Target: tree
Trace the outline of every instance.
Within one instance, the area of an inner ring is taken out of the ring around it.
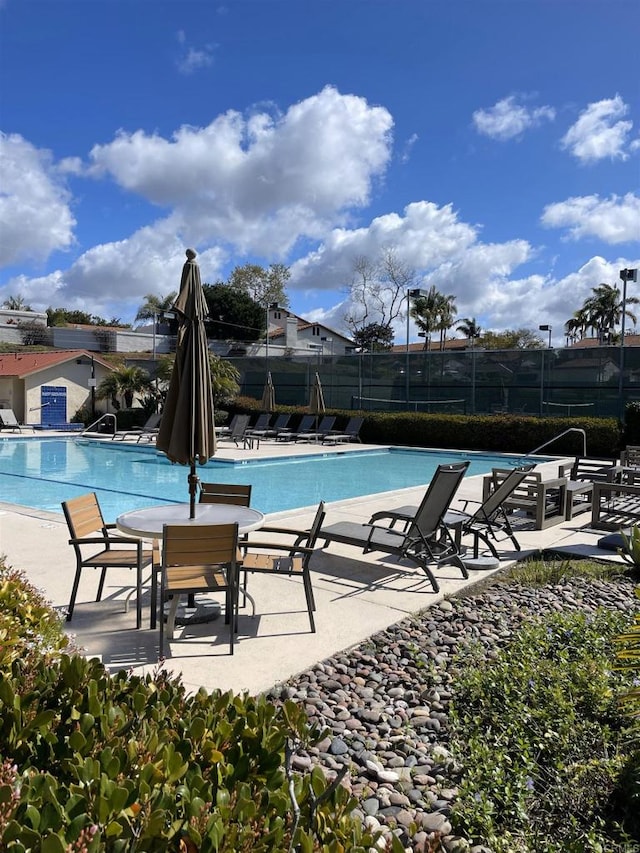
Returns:
[[[484,333],[482,340],[483,347],[490,350],[509,349],[515,349],[519,350],[530,349],[540,349],[545,348],[545,343],[533,330],[525,328],[520,328],[513,330],[505,330],[501,332],[488,331]]]
[[[471,318],[463,318],[460,323],[456,328],[456,331],[462,332],[465,337],[473,344],[476,339],[480,337],[482,329],[477,323],[475,317]]]
[[[25,301],[23,297],[19,296],[10,296],[5,299],[3,303],[3,307],[9,310],[24,311],[32,311],[32,309]]]
[[[236,397],[240,390],[240,373],[233,363],[211,353],[209,357],[214,407],[223,407],[227,405]],[[160,400],[164,402],[173,370],[175,356],[164,356],[159,359],[156,374]]]
[[[366,326],[355,331],[353,335],[353,340],[357,347],[370,352],[376,352],[387,351],[391,349],[393,341],[393,331],[391,327],[376,323],[371,323]]]
[[[221,340],[229,340],[256,341],[264,334],[266,327],[266,316],[265,307],[259,304],[246,293],[241,290],[222,283],[218,283],[214,285],[204,284],[203,289],[209,312],[209,316],[207,324],[207,332],[210,337]]]
[[[96,390],[96,399],[110,399],[113,406],[116,410],[120,408],[118,397],[124,397],[125,408],[132,408],[134,395],[148,392],[151,386],[151,382],[148,372],[137,366],[119,366],[103,379]]]
[[[580,311],[576,312],[584,321],[587,328],[591,328],[597,336],[600,343],[609,343],[613,340],[616,326],[621,323],[622,315],[622,296],[618,287],[603,283],[592,289],[592,295],[586,299]],[[627,297],[624,314],[636,323],[638,318],[627,306],[640,303],[638,297]]]
[[[262,305],[263,309],[270,304],[276,304],[286,309],[289,305],[289,299],[284,288],[291,275],[288,267],[279,263],[269,265],[269,269],[253,264],[246,264],[242,266],[236,266],[233,270],[228,281],[229,286],[246,294],[255,302]]]
[[[393,248],[384,248],[377,258],[371,259],[365,256],[360,256],[354,260],[352,280],[347,289],[350,305],[343,318],[353,338],[357,341],[358,333],[370,326],[391,330],[393,341],[392,323],[397,318],[403,316],[403,305],[408,290],[415,286],[416,275],[415,270],[400,260]]]
[[[410,310],[410,314],[418,327],[425,335],[425,344],[424,349],[430,349],[431,333],[435,331],[440,331],[440,348],[443,349],[447,329],[451,328],[455,314],[455,296],[442,294],[435,286],[430,286],[426,296],[420,296],[416,297]]]
[[[145,301],[140,307],[134,321],[152,319],[165,311],[170,311],[177,297],[177,291],[172,291],[164,297],[160,297],[155,294],[150,293],[145,295]]]

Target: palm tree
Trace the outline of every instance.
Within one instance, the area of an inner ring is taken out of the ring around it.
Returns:
[[[452,295],[448,295],[440,294],[438,312],[438,324],[437,329],[440,333],[440,349],[443,350],[446,339],[446,333],[453,325],[455,316],[457,312],[455,305],[456,296]]]
[[[622,316],[622,300],[620,291],[617,286],[603,283],[592,289],[592,296],[587,298],[583,304],[581,311],[586,319],[588,326],[596,332],[599,342],[604,343],[611,340],[616,326],[620,323]],[[636,323],[637,321],[636,315],[626,307],[631,304],[639,304],[640,300],[636,297],[627,297],[624,315]]]
[[[473,346],[476,339],[480,337],[481,333],[481,327],[477,324],[475,316],[471,318],[463,318],[458,326],[456,327],[456,331],[462,332],[466,338],[470,341],[472,346]]]
[[[120,406],[119,396],[124,397],[125,408],[132,408],[134,395],[148,391],[151,384],[148,372],[137,366],[120,366],[112,371],[100,384],[96,390],[96,399],[110,399],[114,408],[119,410]]]
[[[8,296],[2,304],[4,308],[7,308],[8,310],[27,311],[32,311],[31,307],[27,304],[22,296]]]
[[[417,326],[425,335],[425,340],[424,349],[429,351],[431,342],[431,333],[439,328],[440,309],[442,296],[435,286],[431,286],[427,292],[427,296],[420,296],[416,298],[410,311],[410,315],[415,321]]]
[[[169,311],[172,307],[177,295],[177,291],[172,291],[166,296],[162,298],[154,294],[148,294],[144,297],[146,301],[141,306],[135,318],[136,321],[140,320],[153,319],[154,323],[157,316],[165,311]]]

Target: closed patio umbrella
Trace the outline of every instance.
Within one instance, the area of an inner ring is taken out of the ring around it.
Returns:
[[[310,413],[316,415],[315,424],[316,433],[318,426],[318,416],[325,413],[326,409],[321,381],[318,373],[316,371],[314,383],[311,390],[309,406]]]
[[[275,409],[275,389],[273,384],[271,372],[269,370],[261,399],[261,407],[264,412],[272,413]]]
[[[174,306],[179,318],[176,355],[166,401],[155,446],[165,453],[171,461],[191,467],[188,479],[190,503],[190,518],[195,518],[197,484],[196,463],[205,464],[215,453],[214,413],[208,348],[204,323],[208,310],[201,284],[199,267],[195,260],[196,254],[194,250],[186,249],[187,260],[183,267],[179,294]]]

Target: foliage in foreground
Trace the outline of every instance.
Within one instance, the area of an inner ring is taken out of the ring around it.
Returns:
[[[99,661],[64,653],[68,642],[57,615],[19,573],[5,567],[0,559],[0,848],[15,853],[85,851],[179,851],[185,853],[260,851],[366,851],[380,840],[351,815],[356,803],[339,781],[330,784],[319,766],[304,776],[291,771],[293,753],[324,736],[324,732],[309,723],[303,709],[289,701],[279,708],[263,699],[202,690],[188,697],[181,682],[162,673],[135,678],[123,672],[111,677]]]
[[[592,619],[581,613],[558,614],[524,625],[505,649],[487,666],[479,648],[471,649],[459,662],[452,720],[454,751],[464,766],[454,817],[457,829],[469,837],[479,838],[497,853],[509,851],[622,852],[640,851],[640,753],[629,747],[639,729],[622,711],[616,695],[623,679],[611,671],[614,655],[611,638],[627,624],[624,616],[603,611]]]

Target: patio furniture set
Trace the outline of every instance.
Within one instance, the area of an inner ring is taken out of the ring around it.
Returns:
[[[123,514],[114,524],[105,524],[95,493],[62,503],[76,557],[76,570],[66,620],[72,619],[82,569],[101,569],[96,600],[101,599],[108,567],[135,568],[136,628],[142,626],[142,569],[151,567],[151,629],[160,621],[159,657],[165,654],[165,635],[172,639],[179,596],[208,592],[223,594],[232,654],[241,602],[251,601],[255,616],[255,602],[247,591],[247,577],[255,573],[301,578],[311,631],[315,632],[315,605],[309,564],[318,542],[323,549],[336,543],[410,562],[424,572],[436,593],[440,589],[434,570],[443,565],[455,566],[466,579],[469,569],[497,568],[503,543],[509,541],[516,552],[521,549],[515,532],[526,521],[539,531],[591,509],[592,527],[615,531],[625,524],[640,522],[640,467],[577,458],[569,469],[561,465],[558,478],[545,479],[532,463],[507,469],[495,469],[483,478],[483,497],[473,509],[471,501],[462,501],[460,509],[451,507],[470,462],[438,466],[420,504],[386,508],[373,514],[366,524],[341,520],[325,525],[325,504],[320,502],[312,526],[306,531],[264,525],[264,514],[250,507],[251,486],[201,483],[197,516],[188,518],[188,504],[167,504]],[[87,556],[85,546],[98,546],[98,550]],[[462,545],[465,537],[472,539],[469,547]],[[143,540],[151,541],[151,547],[143,547]]]

